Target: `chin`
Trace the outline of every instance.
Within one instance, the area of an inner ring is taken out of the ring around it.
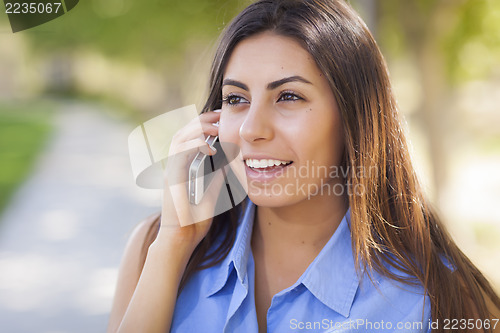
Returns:
[[[301,200],[298,198],[292,196],[288,196],[284,194],[280,195],[274,195],[270,193],[264,194],[266,193],[254,193],[253,194],[251,190],[248,194],[251,201],[256,205],[262,207],[276,208],[281,207],[289,206],[294,204]]]

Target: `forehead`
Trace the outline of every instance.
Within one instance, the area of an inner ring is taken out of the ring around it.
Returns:
[[[261,78],[271,80],[275,80],[277,76],[290,75],[300,75],[307,76],[311,78],[322,75],[314,60],[308,51],[303,48],[301,44],[292,38],[279,35],[269,32],[266,32],[247,38],[237,44],[230,57],[223,78],[240,79],[246,78],[250,79]]]

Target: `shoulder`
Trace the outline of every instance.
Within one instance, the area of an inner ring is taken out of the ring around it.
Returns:
[[[159,224],[160,213],[156,213],[141,221],[133,230],[127,242],[120,266],[116,286],[115,295],[109,319],[109,324],[108,329],[113,332],[118,326],[124,314],[133,294],[142,271],[149,245],[154,241]]]
[[[160,221],[160,213],[155,213],[140,221],[131,232],[126,245],[120,269],[120,273],[124,269],[129,269],[133,267],[139,269],[139,274],[142,269],[142,264],[144,263],[148,248],[154,240],[156,236]]]
[[[148,248],[156,237],[160,221],[160,213],[155,213],[140,221],[131,232],[126,245],[122,262],[122,266],[128,262],[134,262],[142,267],[141,262],[144,263]]]
[[[149,216],[137,224],[129,235],[122,258],[120,266],[120,276],[124,273],[129,276],[132,272],[138,275],[142,271],[142,267],[149,247],[156,237],[156,235],[159,225],[160,217],[160,213],[156,213]]]
[[[159,212],[149,216],[143,220],[139,222],[137,226],[133,230],[129,238],[127,245],[127,247],[131,246],[136,248],[145,245],[149,246],[154,240],[156,236],[160,223],[160,214]]]

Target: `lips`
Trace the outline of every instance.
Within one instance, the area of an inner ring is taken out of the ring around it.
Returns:
[[[279,177],[283,176],[283,170],[293,163],[293,161],[279,159],[269,158],[252,158],[248,157],[244,158],[246,173],[249,180],[252,181],[267,183]]]

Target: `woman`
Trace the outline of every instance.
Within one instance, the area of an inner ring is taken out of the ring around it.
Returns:
[[[151,217],[137,228],[128,244],[121,269],[108,331],[143,332],[284,332],[298,330],[317,331],[369,332],[382,330],[403,332],[484,331],[498,331],[497,319],[500,299],[480,272],[456,246],[426,200],[412,166],[383,57],[366,26],[353,10],[341,0],[263,0],[250,5],[232,21],[223,33],[212,66],[209,97],[200,118],[205,135],[218,135],[222,143],[235,144],[241,151],[239,163],[245,168],[248,199],[234,209],[213,218],[186,226],[187,195],[183,207],[174,206],[167,183],[161,217]],[[198,143],[192,127],[187,125],[173,140],[171,151],[179,152]],[[211,155],[216,154],[205,147],[201,151]]]

